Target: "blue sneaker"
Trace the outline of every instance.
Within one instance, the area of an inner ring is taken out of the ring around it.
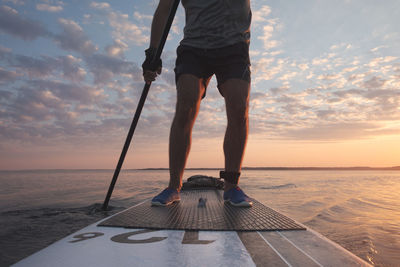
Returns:
[[[159,194],[152,199],[151,204],[154,206],[166,206],[172,204],[172,203],[180,201],[180,194],[178,190],[174,189],[166,188]]]
[[[224,193],[223,197],[225,202],[227,202],[234,206],[241,207],[251,207],[253,204],[252,200],[237,186],[236,187],[229,190],[225,192]]]

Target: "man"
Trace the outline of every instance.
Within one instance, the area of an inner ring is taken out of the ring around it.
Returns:
[[[186,24],[184,30],[184,37],[177,49],[177,55],[175,71],[177,94],[176,113],[171,127],[169,145],[169,157],[170,179],[169,186],[152,200],[152,205],[165,206],[180,200],[180,191],[182,184],[182,178],[191,143],[191,133],[202,99],[205,95],[207,86],[212,76],[216,75],[219,93],[225,98],[227,118],[228,122],[223,145],[225,158],[225,170],[220,172],[220,177],[224,179],[224,200],[233,205],[248,207],[252,206],[251,200],[238,186],[241,168],[248,132],[248,112],[250,85],[250,71],[249,48],[251,15],[250,0],[182,0],[186,16]],[[161,73],[161,60],[157,63],[156,72],[151,70],[150,61],[160,40],[173,0],[160,0],[152,21],[150,47],[146,52],[146,59],[142,66],[144,78],[147,83],[154,81],[157,75]]]

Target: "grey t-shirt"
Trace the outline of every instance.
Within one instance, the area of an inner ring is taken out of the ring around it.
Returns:
[[[250,37],[251,12],[250,5],[250,0],[182,0],[182,4],[185,8],[186,20],[186,24],[184,30],[184,37],[180,44],[195,47],[211,49],[212,48],[218,48],[234,44],[240,42],[244,42],[249,43]]]

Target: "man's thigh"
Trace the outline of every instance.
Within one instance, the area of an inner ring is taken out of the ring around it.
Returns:
[[[188,104],[192,103],[192,104],[197,102],[200,101],[205,92],[204,80],[203,78],[199,78],[196,76],[192,74],[181,74],[178,79],[177,82],[177,97],[178,103],[183,102],[184,102]]]

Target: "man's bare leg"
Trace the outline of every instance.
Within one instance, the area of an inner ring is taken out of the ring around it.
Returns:
[[[173,188],[179,191],[182,185],[182,178],[187,159],[189,154],[191,143],[191,137],[192,129],[200,107],[201,99],[205,89],[202,79],[200,79],[193,75],[189,74],[182,74],[179,78],[177,84],[177,98],[176,111],[171,128],[169,144],[169,161],[170,177],[169,188]]]
[[[223,146],[225,158],[225,172],[240,172],[248,134],[248,116],[249,102],[250,84],[244,80],[236,79],[229,79],[221,85],[220,89],[225,99],[227,118],[227,127]],[[225,182],[225,191],[237,186],[226,181]]]

